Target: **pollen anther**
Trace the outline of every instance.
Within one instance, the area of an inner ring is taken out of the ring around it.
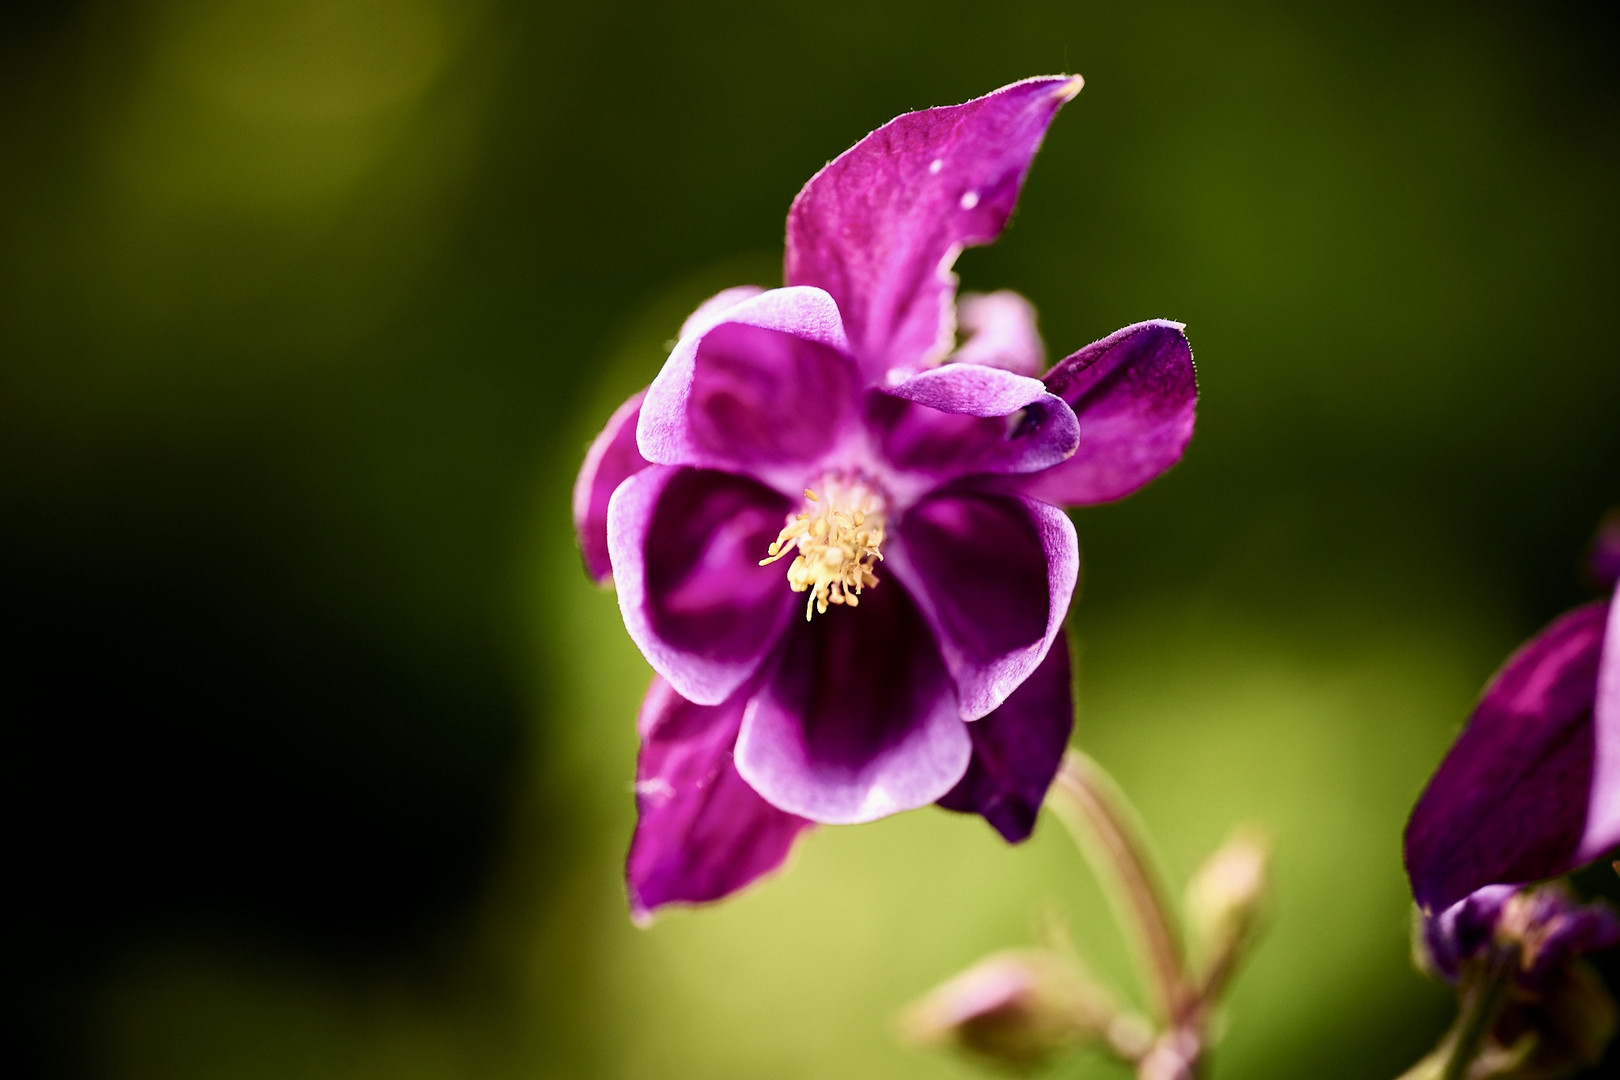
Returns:
[[[759,563],[762,567],[796,552],[786,574],[793,592],[807,592],[806,621],[818,613],[826,613],[832,604],[857,607],[862,590],[879,584],[872,569],[882,558],[881,547],[884,537],[883,499],[861,483],[832,480],[823,486],[825,500],[811,489],[805,489],[806,509],[789,517],[778,538],[769,545],[768,556]]]

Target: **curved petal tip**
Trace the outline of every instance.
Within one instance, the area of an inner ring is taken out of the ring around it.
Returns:
[[[642,737],[635,788],[638,820],[626,862],[625,879],[632,921],[641,928],[650,925],[659,910],[670,906],[701,904],[726,898],[781,868],[810,822],[772,807],[739,777],[731,755],[747,695],[739,694],[717,706],[702,706],[682,698],[665,679],[654,678],[637,721]]]

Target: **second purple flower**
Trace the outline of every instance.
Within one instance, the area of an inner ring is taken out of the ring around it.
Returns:
[[[1048,123],[1081,86],[1077,77],[1030,78],[963,105],[906,114],[877,130],[815,175],[788,213],[785,288],[727,290],[695,311],[653,385],[619,409],[591,448],[575,489],[574,514],[588,571],[616,587],[626,628],[658,675],[642,709],[637,824],[626,875],[637,918],[669,903],[716,900],[777,866],[809,823],[855,823],[934,803],[983,815],[1009,842],[1027,837],[1072,728],[1068,651],[1061,637],[1080,562],[1075,530],[1061,509],[1127,496],[1176,462],[1192,434],[1197,391],[1189,348],[1177,323],[1138,323],[1079,351],[1047,371],[1031,307],[1011,292],[957,299],[951,266],[962,247],[990,242],[1003,229]]]
[[[1520,885],[1564,874],[1620,846],[1620,607],[1612,593],[1620,576],[1620,535],[1610,521],[1600,532],[1591,554],[1591,573],[1612,595],[1560,616],[1512,655],[1488,685],[1467,724],[1417,802],[1406,827],[1405,859],[1415,897],[1426,915],[1438,915],[1485,886]]]

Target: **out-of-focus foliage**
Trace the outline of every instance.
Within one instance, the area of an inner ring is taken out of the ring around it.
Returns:
[[[90,0],[0,13],[0,780],[6,851],[7,1054],[22,1075],[107,1078],[955,1077],[967,1067],[892,1038],[894,1009],[983,952],[1025,942],[1033,909],[1062,912],[1104,969],[1122,968],[1099,897],[1057,829],[1014,851],[973,820],[931,811],[811,836],[790,872],[727,906],[631,929],[617,875],[631,820],[632,716],[648,673],[573,554],[565,496],[585,442],[616,403],[650,377],[682,316],[719,286],[773,282],[787,203],[819,164],[900,110],[963,100],[1024,75],[1078,70],[1088,87],[1053,127],[1008,236],[960,263],[967,287],[1017,287],[1037,302],[1054,356],[1143,317],[1186,321],[1204,388],[1198,437],[1179,470],[1130,502],[1077,515],[1087,569],[1078,606],[1080,741],[1135,794],[1178,879],[1240,819],[1274,834],[1275,924],[1235,991],[1218,1076],[1393,1076],[1444,1028],[1448,1003],[1409,968],[1399,838],[1405,812],[1496,662],[1582,593],[1575,562],[1602,509],[1620,500],[1620,352],[1608,327],[1620,292],[1620,99],[1614,19],[1599,5],[1061,3],[545,4],[419,0]],[[1061,1075],[1113,1075],[1080,1061]]]

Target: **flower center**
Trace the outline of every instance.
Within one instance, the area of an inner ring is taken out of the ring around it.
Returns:
[[[862,589],[879,584],[872,567],[882,558],[881,547],[884,537],[883,499],[860,482],[829,481],[823,485],[825,499],[809,488],[804,493],[807,502],[804,510],[790,517],[759,566],[764,566],[786,557],[791,552],[797,553],[786,573],[793,592],[807,592],[806,621],[835,603],[855,607]]]

